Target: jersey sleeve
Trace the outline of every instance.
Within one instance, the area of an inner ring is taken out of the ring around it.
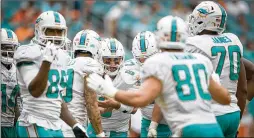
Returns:
[[[16,69],[20,72],[19,73],[21,76],[25,84],[25,85],[27,89],[30,83],[35,77],[39,71],[39,68],[34,64],[32,64],[28,66],[22,66]]]
[[[25,66],[35,64],[35,61],[40,59],[41,53],[41,52],[39,48],[40,47],[28,45],[23,45],[18,47],[14,54],[14,62],[18,68],[22,66]]]
[[[168,66],[159,60],[156,60],[156,57],[152,57],[148,59],[147,59],[144,64],[142,69],[141,70],[141,80],[144,80],[148,78],[149,77],[154,77],[158,79],[162,82],[166,81],[167,75],[169,71],[170,70]]]
[[[200,48],[200,46],[202,42],[203,41],[197,40],[198,38],[191,37],[187,39],[186,43],[185,52],[192,53],[198,53],[203,55],[209,58],[209,55],[203,50],[205,49]]]

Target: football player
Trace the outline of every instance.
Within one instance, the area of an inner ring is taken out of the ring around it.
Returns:
[[[76,137],[85,137],[85,129],[71,116],[65,103],[63,102],[61,93],[66,86],[66,70],[67,66],[70,61],[70,58],[67,53],[62,50],[65,45],[67,32],[66,22],[64,18],[60,13],[52,11],[48,11],[42,13],[37,19],[35,25],[35,35],[30,44],[19,46],[15,52],[14,58],[17,68],[18,83],[21,90],[20,92],[23,103],[23,108],[17,123],[17,132],[19,137],[63,137],[61,129],[64,121],[73,128],[73,131]]]
[[[19,88],[16,76],[16,68],[14,64],[13,63],[13,59],[14,51],[19,44],[18,39],[16,35],[12,30],[4,28],[2,28],[1,31],[1,93],[2,101],[1,99],[2,104],[1,109],[1,137],[17,137],[14,122],[15,124],[14,120],[16,120],[19,115],[19,111],[17,107],[18,98],[17,98],[19,94]]]
[[[134,39],[133,42],[132,47],[132,51],[134,58],[134,59],[127,61],[126,62],[125,66],[130,66],[133,64],[135,64],[135,68],[137,68],[139,72],[140,71],[141,71],[142,66],[144,63],[146,59],[159,52],[159,51],[156,45],[156,38],[154,34],[148,31],[143,31],[145,32],[138,33]],[[141,109],[142,114],[141,133],[140,137],[151,137],[152,135],[151,131],[148,135],[149,130],[155,127],[150,127],[150,124],[156,124],[157,126],[156,126],[158,134],[157,136],[160,137],[169,137],[171,134],[171,132],[165,120],[164,119],[160,121],[159,126],[157,123],[153,122],[151,123],[152,113],[154,105],[154,102],[152,102],[152,103],[145,107]],[[169,22],[165,22],[163,23],[167,23]]]
[[[240,119],[245,108],[247,91],[246,88],[246,78],[243,63],[240,58],[243,56],[243,47],[238,37],[231,33],[222,33],[225,29],[227,17],[227,14],[224,8],[219,4],[212,1],[205,1],[197,5],[189,17],[189,32],[192,36],[187,39],[187,45],[186,51],[193,53],[199,53],[205,56],[211,60],[215,71],[220,77],[221,82],[223,87],[227,88],[230,93],[231,99],[230,105],[226,106],[213,102],[213,110],[216,116],[216,118],[221,127],[225,137],[235,137],[240,121]],[[239,88],[236,88],[238,84]]]
[[[108,39],[108,38],[102,41],[101,47],[99,53],[99,61],[104,67],[104,72],[111,77],[109,78],[112,79],[115,87],[127,90],[133,87],[136,83],[138,79],[139,72],[138,72],[134,70],[128,70],[123,66],[124,64],[124,55],[125,57],[124,49],[121,43],[117,40],[113,38]],[[112,111],[108,110],[101,115],[102,117],[102,126],[106,136],[109,137],[127,137],[128,132],[129,128],[130,113],[135,113],[136,109],[133,108],[120,103],[115,101],[115,100],[108,98],[103,95],[99,95],[99,106],[104,108],[106,109],[110,109],[110,107]],[[89,137],[95,137],[95,134],[94,129],[89,123],[87,131]]]
[[[217,83],[218,75],[212,75],[213,68],[209,59],[200,54],[185,53],[184,51],[185,43],[184,42],[187,35],[186,26],[184,21],[177,17],[171,17],[170,21],[167,26],[170,26],[171,30],[167,32],[168,37],[167,39],[171,43],[156,43],[162,52],[155,55],[145,61],[141,74],[142,78],[144,81],[138,91],[133,91],[129,92],[122,90],[120,90],[113,86],[111,79],[107,75],[104,79],[97,74],[92,74],[87,78],[88,86],[95,90],[100,94],[104,94],[124,104],[136,107],[142,107],[146,106],[155,100],[155,102],[160,108],[163,115],[171,129],[174,137],[224,137],[221,130],[211,109],[211,101],[212,97],[221,104],[230,104],[230,99],[228,91]]]
[[[101,122],[100,112],[98,107],[96,93],[87,87],[84,82],[84,78],[89,74],[93,72],[103,75],[103,69],[102,65],[98,61],[98,53],[100,45],[100,41],[98,40],[99,36],[97,33],[91,30],[82,30],[76,34],[73,40],[74,58],[75,58],[71,63],[71,64],[67,71],[68,78],[67,87],[63,98],[67,104],[69,110],[78,122],[83,125],[86,130],[87,124],[87,114],[94,129],[96,133],[96,137],[105,137],[102,129]]]

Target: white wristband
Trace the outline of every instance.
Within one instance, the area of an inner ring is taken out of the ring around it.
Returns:
[[[150,123],[149,129],[157,129],[158,123],[153,121]]]
[[[129,113],[129,114],[133,111],[133,107],[128,106],[123,104],[121,104],[120,108],[118,110],[123,112],[124,113]]]
[[[103,132],[101,133],[96,135],[96,137],[105,137],[105,133]]]

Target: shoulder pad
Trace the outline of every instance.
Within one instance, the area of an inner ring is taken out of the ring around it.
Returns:
[[[198,36],[192,36],[194,37],[189,37],[186,41],[186,46],[185,50],[186,52],[195,53],[200,53],[209,57],[210,57],[210,48],[209,48],[211,44],[210,41],[211,40],[203,40],[207,38],[206,37]]]
[[[138,70],[139,72],[140,68],[140,64],[139,66],[137,62],[135,59],[131,59],[124,62],[124,67],[123,68],[130,70]]]
[[[79,57],[75,59],[73,60],[75,60],[74,63],[75,61],[74,66],[74,70],[77,71],[82,74],[87,74],[96,73],[102,75],[104,71],[103,72],[103,68],[101,64],[97,61],[89,57]]]
[[[127,69],[123,68],[120,70],[120,73],[123,80],[126,84],[135,84],[139,79],[140,81],[140,71]]]
[[[34,61],[38,59],[39,59],[42,54],[39,46],[28,44],[30,45],[23,45],[18,47],[14,54],[14,59],[16,63],[18,63],[24,61]]]

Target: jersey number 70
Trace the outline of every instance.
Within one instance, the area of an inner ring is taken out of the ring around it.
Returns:
[[[239,76],[240,68],[240,63],[241,53],[240,49],[238,45],[230,45],[229,47],[228,45],[228,50],[230,65],[230,74],[229,76],[232,81],[238,80]],[[214,46],[211,48],[212,56],[218,56],[219,52],[220,54],[220,56],[218,64],[216,69],[216,73],[220,76],[223,68],[226,57],[227,52],[225,47],[221,46]],[[234,54],[236,54],[236,59],[234,58]],[[235,59],[236,61],[236,67],[235,64]],[[236,73],[235,70],[235,66],[236,68]]]

